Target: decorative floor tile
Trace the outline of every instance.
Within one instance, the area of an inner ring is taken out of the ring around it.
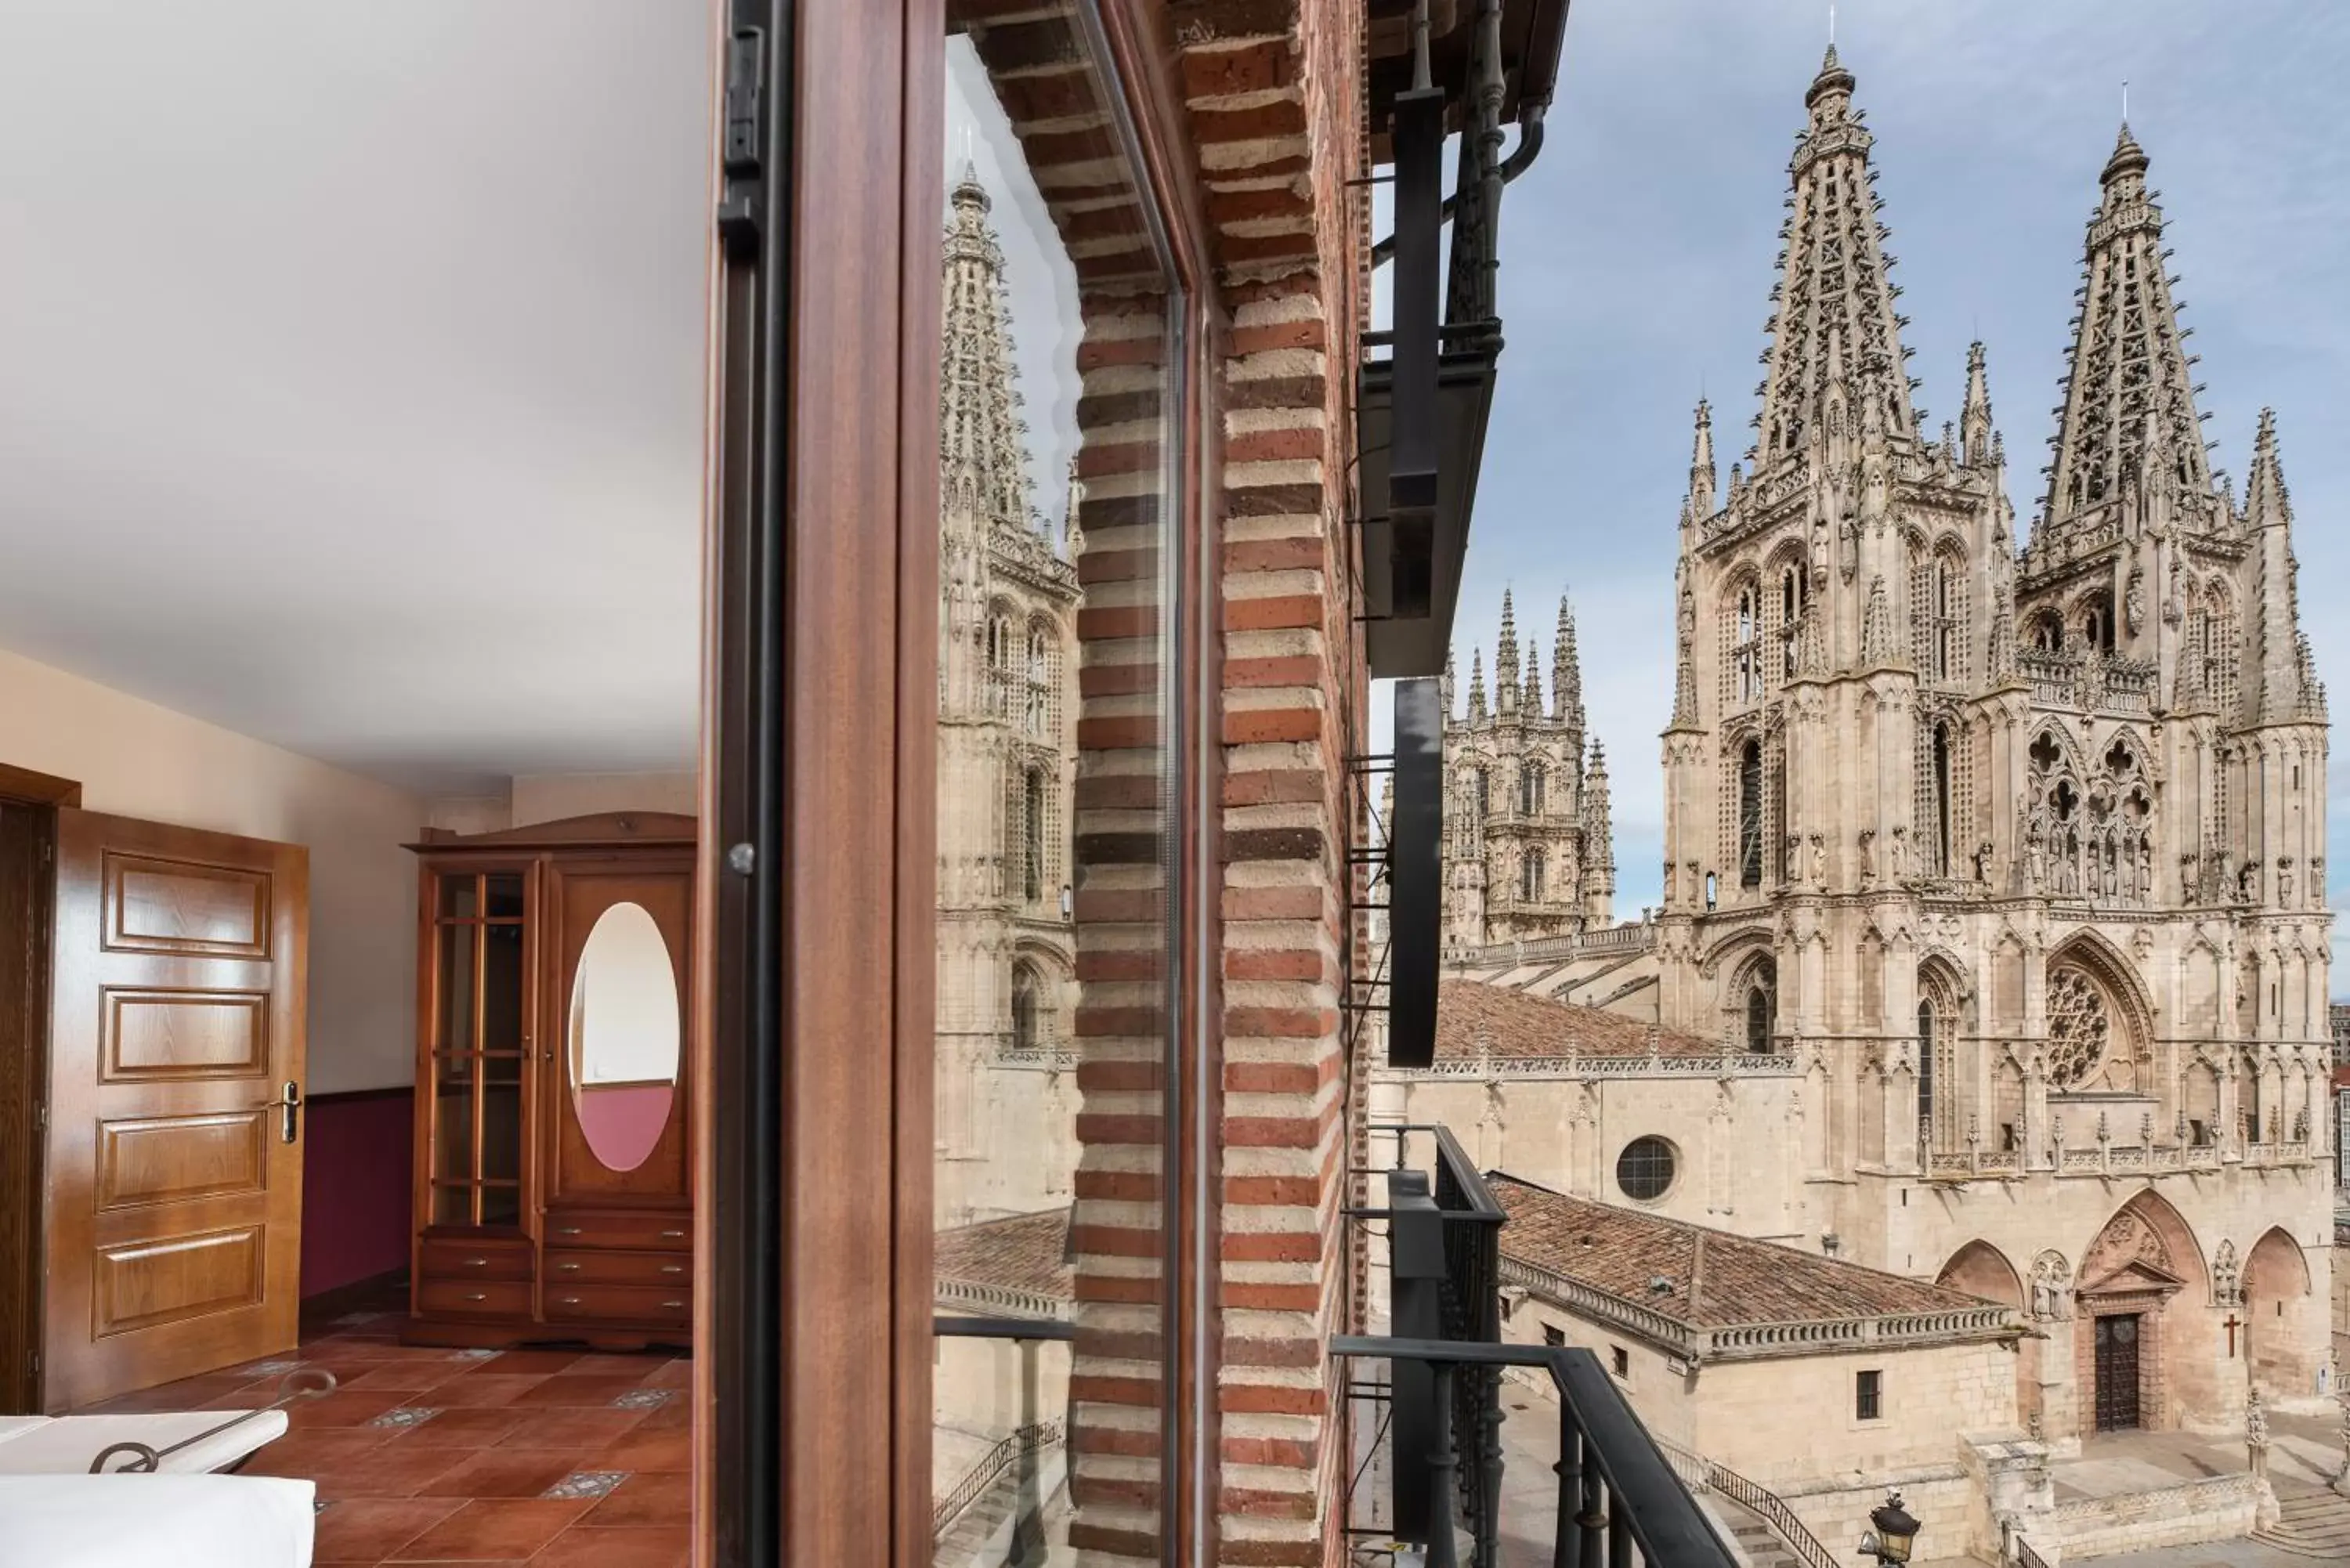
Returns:
[[[414,1427],[431,1419],[441,1413],[437,1408],[409,1406],[402,1406],[389,1410],[367,1422],[369,1427],[401,1428]]]
[[[629,1472],[622,1470],[578,1470],[568,1474],[550,1487],[542,1494],[545,1498],[568,1500],[607,1498],[628,1478]]]
[[[651,1409],[666,1405],[674,1397],[675,1389],[639,1387],[621,1394],[610,1401],[612,1407],[623,1409]]]

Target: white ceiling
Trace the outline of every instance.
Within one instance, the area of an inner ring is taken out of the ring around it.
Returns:
[[[460,793],[511,774],[690,766],[696,716],[711,9],[691,0],[8,0],[0,8],[0,647],[305,753],[427,793]]]

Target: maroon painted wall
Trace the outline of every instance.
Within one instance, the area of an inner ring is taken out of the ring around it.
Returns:
[[[316,1097],[305,1106],[303,1203],[300,1293],[305,1298],[387,1273],[406,1271],[411,1262],[413,1089],[405,1087]]]

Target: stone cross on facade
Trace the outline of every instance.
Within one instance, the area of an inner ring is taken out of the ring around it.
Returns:
[[[2236,1337],[2237,1330],[2243,1325],[2232,1312],[2222,1324],[2228,1334],[2228,1355],[2232,1359],[2236,1353]]]

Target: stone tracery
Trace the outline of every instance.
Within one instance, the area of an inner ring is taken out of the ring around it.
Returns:
[[[2102,992],[2084,971],[2073,966],[2052,967],[2047,983],[2048,1076],[2052,1087],[2073,1088],[2090,1080],[2106,1058],[2114,1030]]]

